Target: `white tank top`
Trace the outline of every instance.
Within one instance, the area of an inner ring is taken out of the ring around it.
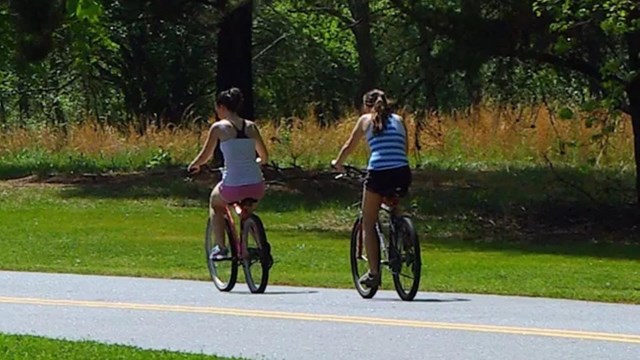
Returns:
[[[229,139],[220,143],[221,150],[224,156],[225,166],[223,171],[222,184],[229,186],[239,186],[259,183],[263,181],[263,176],[259,165],[256,161],[255,144],[255,139],[249,138],[244,134],[244,123],[243,129],[238,132],[238,137]]]

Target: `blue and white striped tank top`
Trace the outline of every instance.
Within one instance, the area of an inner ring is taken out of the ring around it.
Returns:
[[[376,135],[373,132],[373,122],[366,132],[366,136],[371,152],[368,165],[368,170],[382,170],[398,168],[409,165],[406,153],[406,132],[397,115],[392,114],[388,120],[386,127],[383,131]]]

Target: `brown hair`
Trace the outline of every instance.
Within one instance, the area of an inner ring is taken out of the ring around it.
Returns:
[[[388,120],[391,115],[391,111],[385,93],[381,90],[375,89],[366,93],[363,97],[363,103],[367,106],[372,108],[372,112],[373,132],[375,136],[379,134],[387,127]]]
[[[216,104],[225,106],[228,110],[236,113],[240,110],[243,103],[243,97],[242,92],[236,87],[223,91],[219,93],[216,99]]]

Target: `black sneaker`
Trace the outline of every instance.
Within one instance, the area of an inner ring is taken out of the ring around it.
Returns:
[[[214,261],[218,260],[225,260],[229,258],[229,252],[227,248],[220,248],[217,244],[212,250],[210,254],[210,260]]]
[[[369,271],[363,275],[359,280],[360,284],[369,288],[372,288],[376,286],[380,285],[380,278],[379,274],[375,275],[371,274]]]

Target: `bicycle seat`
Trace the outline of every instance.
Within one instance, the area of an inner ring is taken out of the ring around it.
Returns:
[[[246,198],[237,203],[238,204],[243,207],[248,207],[252,206],[258,202],[260,200],[258,200],[254,198]]]
[[[399,187],[394,189],[390,189],[386,191],[381,193],[382,196],[386,198],[402,198],[406,196],[408,192],[408,188],[403,187]]]
[[[400,198],[398,195],[394,195],[392,196],[384,196],[382,200],[383,204],[384,204],[392,208],[394,208],[398,206],[400,202]]]

